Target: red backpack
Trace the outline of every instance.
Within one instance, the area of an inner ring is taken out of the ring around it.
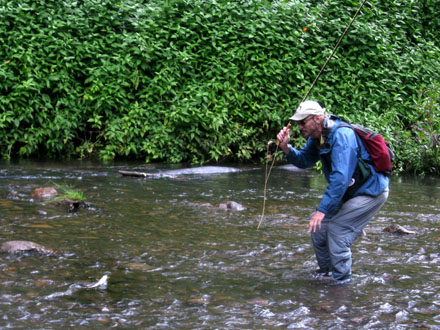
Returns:
[[[360,125],[355,124],[351,124],[344,120],[343,119],[339,127],[349,127],[353,129],[358,137],[360,138],[364,146],[370,155],[372,159],[372,164],[376,172],[380,172],[385,174],[390,175],[392,171],[392,163],[395,157],[393,152],[388,141],[385,141],[382,135],[370,129]]]

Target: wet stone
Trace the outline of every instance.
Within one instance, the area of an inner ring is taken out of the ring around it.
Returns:
[[[414,231],[409,230],[397,224],[392,224],[384,229],[383,231],[395,234],[403,235],[416,234],[416,232]]]
[[[66,208],[67,212],[72,213],[79,211],[81,209],[86,209],[90,208],[91,204],[83,201],[79,201],[75,200],[65,199],[66,200],[57,201],[56,204],[65,208]]]
[[[228,202],[220,204],[219,207],[219,208],[228,210],[237,211],[241,211],[247,209],[240,204],[236,202],[232,201],[228,201]]]
[[[0,248],[0,251],[4,253],[14,254],[17,253],[43,254],[50,255],[54,254],[54,251],[43,246],[39,244],[29,241],[9,241],[2,244]]]
[[[54,197],[58,195],[58,191],[53,187],[41,187],[33,190],[33,191],[31,194],[32,197],[41,198],[50,198]]]

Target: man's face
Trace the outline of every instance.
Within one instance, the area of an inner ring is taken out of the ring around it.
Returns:
[[[314,135],[316,128],[317,130],[316,124],[314,120],[314,116],[312,115],[311,115],[302,120],[297,122],[297,124],[302,136],[307,139],[309,137]]]

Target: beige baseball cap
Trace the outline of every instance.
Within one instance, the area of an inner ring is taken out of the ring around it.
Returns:
[[[290,119],[291,120],[296,121],[300,121],[311,115],[321,115],[325,114],[325,109],[320,106],[318,102],[314,101],[307,100],[307,101],[302,102],[297,109],[295,113]]]

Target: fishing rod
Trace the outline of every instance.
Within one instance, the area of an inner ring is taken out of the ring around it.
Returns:
[[[258,225],[257,230],[259,229],[262,223],[264,217],[266,201],[267,183],[269,179],[270,174],[275,162],[276,157],[276,153],[278,152],[280,142],[278,140],[275,142],[269,140],[267,147],[267,158],[266,165],[263,204],[262,214]],[[323,65],[322,66],[319,72],[309,88],[302,100],[301,103],[305,101],[321,75],[338,48],[341,42],[345,36],[367,0],[363,0],[361,4],[350,21],[346,28],[341,35],[335,46]],[[268,171],[268,160],[272,159],[271,165]],[[291,121],[290,119],[286,127],[289,129],[291,126]]]

